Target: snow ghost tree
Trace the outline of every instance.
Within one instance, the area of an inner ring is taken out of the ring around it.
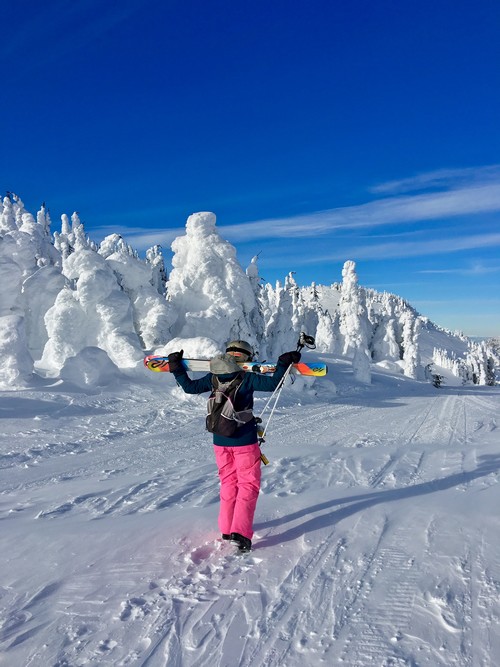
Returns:
[[[258,260],[258,256],[254,256],[251,261],[250,265],[246,268],[246,274],[249,280],[254,293],[258,297],[262,288],[261,287],[261,281],[257,264]]]
[[[17,314],[3,315],[0,314],[0,389],[23,387],[31,377],[33,369],[33,360],[28,350],[25,334],[24,322],[22,316]]]
[[[254,348],[258,348],[258,337],[252,326],[252,315],[258,307],[257,301],[249,279],[236,259],[236,250],[230,243],[222,239],[215,228],[216,217],[213,213],[204,212],[191,215],[187,220],[185,236],[176,238],[172,244],[174,255],[172,261],[173,266],[167,286],[168,299],[180,315],[172,327],[172,335],[182,338],[190,338],[202,335],[217,342],[221,350],[230,339],[243,339],[248,341]]]
[[[371,353],[373,362],[379,362],[385,360],[398,361],[401,359],[402,353],[398,339],[398,334],[397,319],[395,313],[395,306],[393,296],[384,292],[380,300],[380,312],[375,318],[375,322],[373,325],[373,332],[371,344]]]
[[[402,321],[403,325],[403,339],[402,343],[403,349],[404,374],[408,377],[415,379],[419,379],[421,372],[419,345],[419,337],[421,324],[419,318],[416,318],[412,310],[407,310],[403,315]]]
[[[368,342],[370,326],[368,319],[364,295],[358,286],[358,278],[355,270],[356,264],[352,261],[346,261],[343,268],[343,274],[342,295],[339,303],[340,331],[343,338],[343,354],[353,358],[353,371],[357,380],[367,384],[371,383],[370,359],[368,347]]]
[[[334,352],[337,340],[336,327],[336,323],[328,311],[318,313],[318,325],[316,331],[316,345],[318,350],[325,353],[332,353]]]
[[[298,285],[294,277],[294,272],[290,272],[287,278],[286,286],[290,292],[292,297],[292,329],[296,336],[296,342],[301,332],[308,334],[313,334],[317,330],[319,319],[318,312],[320,308],[319,302],[312,303],[304,298],[303,291]]]
[[[49,230],[50,218],[43,206],[36,219],[26,211],[22,202],[15,194],[4,198],[0,205],[0,369],[1,373],[0,384],[4,387],[22,386],[31,378],[34,360],[30,350],[28,331],[36,319],[36,314],[30,310],[30,300],[27,288],[28,281],[36,274],[43,271],[51,272],[52,266],[57,260],[58,254],[50,242]],[[37,312],[42,311],[51,295],[43,292],[37,295]],[[33,342],[37,341],[37,333],[33,332]]]
[[[161,245],[156,245],[146,250],[146,261],[152,266],[152,274],[151,283],[160,295],[165,296],[166,294],[166,284],[168,279],[167,272],[165,268],[164,260]]]
[[[62,368],[69,357],[74,356],[86,347],[97,347],[105,351],[113,362],[121,368],[133,368],[143,356],[134,328],[130,300],[118,284],[116,277],[107,261],[87,245],[82,227],[75,225],[75,250],[63,261],[63,272],[68,280],[68,285],[59,293],[53,306],[45,315],[48,339],[43,352],[41,365],[47,369],[58,370]]]
[[[250,283],[255,299],[255,306],[249,315],[249,319],[252,330],[256,334],[257,348],[262,359],[267,356],[267,346],[265,338],[265,326],[264,313],[267,306],[266,293],[262,286],[257,263],[259,256],[254,256],[246,270],[246,274]]]
[[[104,257],[107,263],[113,270],[117,279],[118,283],[130,300],[135,330],[141,340],[142,346],[148,349],[167,343],[170,338],[170,328],[175,319],[173,308],[159,292],[153,265],[149,262],[140,260],[132,248],[125,243],[121,236],[114,234],[104,238],[98,253]]]
[[[470,341],[466,358],[469,369],[469,374],[473,384],[494,386],[496,384],[495,367],[492,350],[489,349],[485,341],[475,342]]]
[[[266,322],[266,338],[268,349],[268,353],[272,359],[276,358],[284,349],[294,349],[296,345],[298,336],[292,325],[293,309],[293,297],[288,279],[283,288],[278,280],[275,289],[270,301],[270,307],[269,318]]]

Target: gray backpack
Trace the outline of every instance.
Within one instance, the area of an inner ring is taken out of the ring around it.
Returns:
[[[234,435],[238,427],[254,419],[253,411],[249,408],[241,411],[236,411],[234,406],[237,393],[242,384],[245,373],[241,371],[236,377],[228,382],[222,382],[216,375],[212,375],[212,392],[207,403],[207,408],[206,427],[209,432],[223,436],[230,437]]]

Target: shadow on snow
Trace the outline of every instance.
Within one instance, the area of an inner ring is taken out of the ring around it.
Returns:
[[[499,471],[500,467],[500,455],[483,455],[481,463],[475,471],[457,473],[443,478],[407,487],[358,495],[347,498],[335,499],[306,508],[282,517],[263,522],[256,526],[257,531],[277,526],[283,526],[291,522],[339,505],[352,504],[332,512],[313,517],[283,532],[270,536],[259,541],[259,546],[263,547],[294,540],[310,532],[331,526],[352,515],[379,504],[403,500],[414,497],[443,491]]]

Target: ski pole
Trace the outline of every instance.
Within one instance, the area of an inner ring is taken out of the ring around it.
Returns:
[[[280,382],[264,407],[258,420],[258,422],[262,422],[262,417],[274,396],[275,398],[274,403],[268,419],[263,429],[258,429],[259,445],[260,446],[265,442],[265,438],[270,422],[278,403],[286,379],[290,373],[292,366],[291,364],[287,369]],[[260,458],[264,465],[268,465],[269,461],[265,455],[261,452]]]
[[[286,379],[290,373],[292,365],[290,365],[287,369],[280,382],[271,396],[263,410],[261,414],[260,419],[261,419],[270,402],[277,392],[272,409],[261,437],[264,438],[264,436],[267,431],[269,424],[274,413],[280,396],[283,389]]]
[[[265,438],[270,422],[278,403],[286,379],[290,374],[293,364],[290,364],[287,369],[280,382],[266,403],[260,415],[257,419],[257,423],[262,423],[262,417],[273,399],[276,395],[272,409],[264,429],[258,429],[259,446],[265,442]],[[297,344],[297,351],[300,352],[305,346],[309,349],[315,349],[315,341],[314,337],[308,335],[301,331]],[[265,455],[261,452],[261,461],[266,465],[268,465],[269,461]]]

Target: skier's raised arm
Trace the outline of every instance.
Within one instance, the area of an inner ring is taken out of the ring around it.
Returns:
[[[211,374],[207,374],[201,378],[193,380],[189,377],[183,364],[183,350],[172,353],[168,355],[169,367],[170,372],[173,374],[177,382],[186,393],[191,394],[198,394],[213,390],[212,389]]]

